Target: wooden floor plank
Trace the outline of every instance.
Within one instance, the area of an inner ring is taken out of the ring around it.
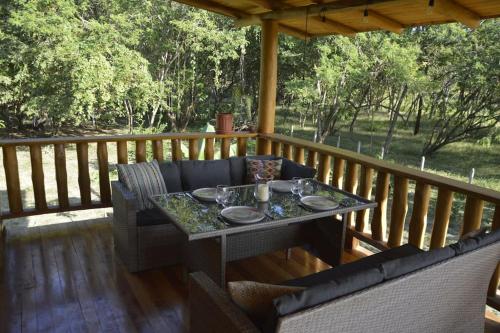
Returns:
[[[133,274],[128,273],[124,265],[115,258],[111,225],[108,218],[29,228],[16,227],[8,230],[4,249],[1,253],[3,264],[0,268],[0,332],[186,332],[188,328],[188,290],[184,280],[182,266],[176,266]],[[261,256],[228,263],[227,276],[229,281],[242,280],[253,280],[261,282],[277,283],[327,269],[329,265],[299,247],[291,249],[289,260],[283,250]],[[351,250],[344,253],[342,262],[350,262],[366,255],[363,251]],[[494,332],[498,325],[495,314],[489,313],[486,332]]]

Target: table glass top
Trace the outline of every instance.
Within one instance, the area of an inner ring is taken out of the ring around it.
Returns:
[[[243,227],[241,225],[228,223],[219,215],[223,207],[214,202],[202,202],[192,197],[189,192],[182,192],[150,197],[154,204],[159,208],[188,235],[229,231],[228,229]],[[254,185],[249,185],[233,187],[238,194],[236,200],[231,206],[249,206],[257,208],[266,214],[265,219],[255,224],[262,224],[295,218],[303,218],[303,220],[313,219],[319,212],[310,210],[301,204],[299,196],[288,193],[273,192],[269,201],[265,203],[257,202],[254,196]],[[339,210],[347,208],[351,211],[371,203],[370,201],[316,181],[313,195],[327,196],[340,204],[339,208],[330,212],[332,216]]]

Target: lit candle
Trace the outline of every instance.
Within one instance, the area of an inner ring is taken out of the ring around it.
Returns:
[[[268,184],[258,184],[257,192],[258,200],[264,202],[269,200],[269,188]]]

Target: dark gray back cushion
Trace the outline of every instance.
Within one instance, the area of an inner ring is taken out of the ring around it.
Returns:
[[[181,180],[181,174],[180,169],[177,162],[160,162],[159,165],[160,171],[164,179],[165,184],[169,193],[179,192],[183,191]]]
[[[471,237],[465,238],[460,240],[456,243],[449,246],[455,251],[455,255],[458,255],[469,252],[484,246],[491,244],[495,242],[500,241],[500,229],[495,230],[490,232],[491,233],[486,233],[486,229],[483,229]]]
[[[231,181],[231,185],[236,186],[244,185],[245,184],[246,174],[246,166],[245,157],[231,157],[230,159],[229,157],[230,169]]]
[[[191,191],[199,188],[208,187],[215,187],[218,185],[231,185],[230,166],[229,160],[208,160],[204,161],[190,160],[184,160],[179,162],[181,169],[181,174],[182,186],[184,191]]]
[[[285,180],[289,180],[295,177],[306,178],[313,178],[316,173],[316,169],[303,165],[287,159],[283,158],[282,168],[281,173],[281,179]]]

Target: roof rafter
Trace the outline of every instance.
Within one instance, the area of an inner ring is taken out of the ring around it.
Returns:
[[[366,24],[371,24],[383,29],[399,34],[404,30],[404,26],[400,23],[396,21],[378,13],[372,10],[367,10],[363,12],[363,19],[368,23]]]
[[[451,18],[471,28],[477,28],[480,24],[481,19],[479,15],[474,12],[451,0],[434,0],[433,5],[429,5],[434,9],[441,14]]]

